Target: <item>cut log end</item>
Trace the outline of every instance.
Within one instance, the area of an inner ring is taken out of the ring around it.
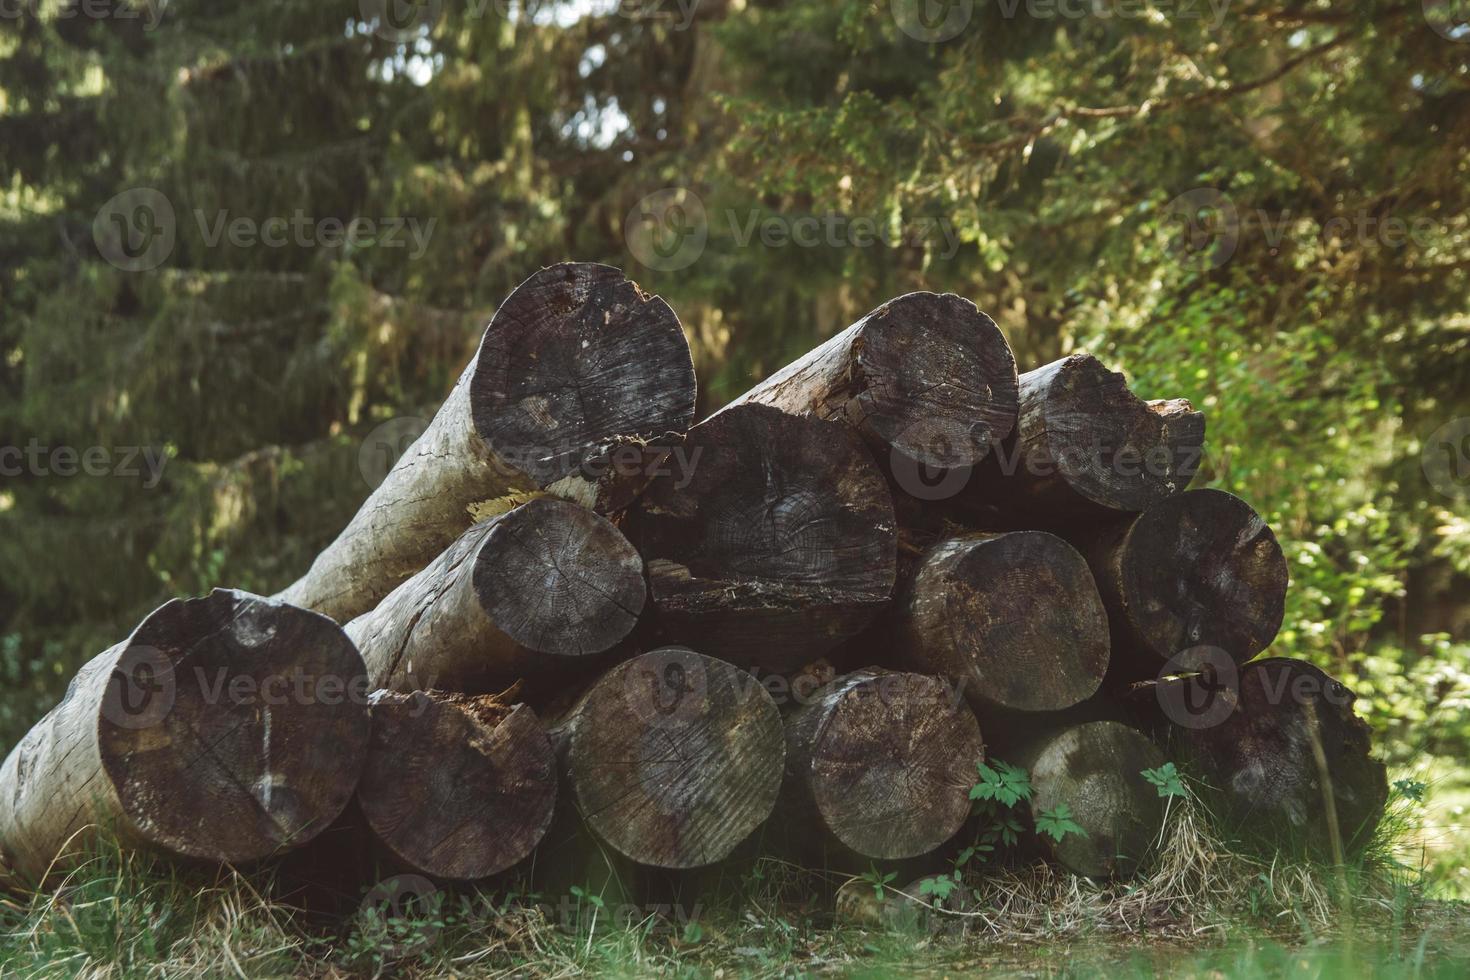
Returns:
[[[1165,809],[1156,789],[1142,775],[1143,770],[1159,768],[1165,762],[1159,749],[1143,734],[1117,722],[1101,721],[1074,726],[1052,736],[1027,754],[1033,792],[1031,807],[1035,819],[1064,804],[1084,833],[1064,833],[1060,841],[1043,834],[1040,840],[1059,864],[1078,874],[1094,878],[1130,878],[1159,838]]]
[[[904,859],[927,853],[955,835],[970,812],[968,793],[984,749],[976,717],[950,684],[932,676],[870,669],[839,677],[818,692],[787,721],[789,779],[797,799],[813,804],[824,826],[839,843],[857,854],[874,859]]]
[[[866,627],[891,596],[895,578],[896,544],[892,498],[882,476],[857,435],[847,426],[794,416],[761,404],[730,407],[691,430],[685,449],[695,466],[683,480],[660,476],[641,499],[629,528],[647,563],[650,593],[669,638],[740,664],[789,669],[815,659]]]
[[[103,767],[116,789],[125,820],[148,843],[175,854],[223,862],[248,862],[305,842],[336,818],[351,798],[363,761],[370,728],[362,659],[337,625],[321,615],[243,593],[219,590],[204,598],[169,602],[141,624],[127,642],[109,680],[99,716],[98,740]]]
[[[854,342],[854,358],[861,385],[843,411],[865,436],[920,466],[944,470],[973,466],[987,455],[991,446],[1010,435],[1017,419],[1017,366],[1008,344],[993,320],[964,298],[955,295],[917,292],[898,297],[864,319],[860,338]]]
[[[640,863],[667,868],[691,868],[710,864],[725,858],[771,814],[779,792],[784,761],[784,746],[780,716],[767,690],[749,674],[729,664],[683,648],[671,647],[647,653],[616,667],[594,686],[570,716],[567,767],[580,811],[589,827],[617,851]]]
[[[496,311],[478,354],[471,391],[475,429],[496,454],[545,488],[599,460],[624,437],[651,437],[687,429],[694,416],[695,378],[689,349],[677,316],[663,300],[647,294],[615,268],[592,263],[560,263],[537,272],[518,287]]]
[[[557,785],[554,749],[534,712],[524,705],[506,706],[494,698],[433,693],[393,694],[379,693],[373,709],[372,739],[357,798],[363,817],[374,836],[396,859],[416,871],[442,879],[474,880],[504,871],[529,855],[544,835],[552,819]]]
[[[922,558],[913,579],[901,598],[896,632],[900,648],[925,669],[947,676],[979,710],[991,708],[1033,712],[1063,710],[1087,699],[1097,691],[1109,666],[1109,620],[1084,558],[1061,538],[1040,531],[1020,531],[995,535],[975,534],[940,542]]]
[[[474,589],[487,616],[497,629],[529,652],[558,656],[582,656],[604,652],[623,640],[635,626],[647,598],[642,559],[625,537],[609,521],[582,507],[547,497],[528,502],[497,520],[478,551],[474,571]]]
[[[1124,538],[1118,564],[1120,602],[1137,644],[1153,655],[1152,668],[1195,646],[1220,648],[1238,663],[1246,662],[1270,645],[1282,623],[1289,575],[1284,555],[1272,530],[1247,503],[1224,491],[1208,489],[1189,492],[1154,504],[1132,524]]]

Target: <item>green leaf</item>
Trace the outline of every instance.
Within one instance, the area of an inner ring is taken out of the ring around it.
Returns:
[[[1186,791],[1180,775],[1174,763],[1168,762],[1156,769],[1146,769],[1141,771],[1141,775],[1156,788],[1159,797],[1182,797],[1186,795]]]
[[[976,764],[981,779],[970,791],[969,796],[971,800],[993,801],[1009,808],[1032,797],[1027,771],[999,760],[993,760],[993,767],[981,762]]]
[[[1036,829],[1038,833],[1050,836],[1059,844],[1069,832],[1087,838],[1087,832],[1073,820],[1069,807],[1064,803],[1059,803],[1054,809],[1041,813],[1036,820]]]

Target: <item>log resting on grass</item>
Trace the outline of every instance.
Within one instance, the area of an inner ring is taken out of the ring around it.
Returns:
[[[1248,661],[1271,643],[1282,624],[1288,578],[1287,564],[1272,529],[1243,500],[1223,491],[1205,488],[1161,500],[1136,518],[1101,526],[1075,538],[1087,559],[1112,622],[1115,676],[1122,679],[1153,678],[1172,661],[1187,668],[1194,651],[1221,650],[1237,663]]]
[[[1161,767],[1165,761],[1159,749],[1143,734],[1118,722],[1100,721],[1069,727],[1039,740],[1019,755],[1029,772],[1032,791],[1030,806],[1034,820],[1064,804],[1085,834],[1065,833],[1059,842],[1047,834],[1037,835],[1043,846],[1057,863],[1078,874],[1094,878],[1130,878],[1161,836],[1165,802],[1141,772]]]
[[[1205,431],[1205,418],[1184,399],[1143,401],[1132,393],[1121,374],[1110,371],[1089,354],[1075,354],[1019,376],[1019,417],[1014,431],[975,474],[961,498],[965,505],[993,509],[1011,520],[1035,521],[1052,528],[1140,510],[1186,489],[1198,468]]]
[[[768,691],[751,675],[730,664],[678,647],[665,647],[618,665],[601,678],[557,726],[568,778],[577,806],[588,826],[611,847],[638,863],[666,868],[694,868],[722,860],[767,818],[776,802],[782,778],[784,747],[780,715]]]
[[[425,432],[404,454],[336,540],[320,554],[308,572],[279,597],[344,622],[376,606],[397,585],[426,566],[473,522],[475,509],[507,496],[544,490],[608,512],[624,507],[657,468],[627,464],[624,451],[650,440],[675,442],[693,420],[695,382],[690,352],[677,317],[663,300],[646,294],[611,266],[566,262],[540,271],[521,284],[495,312],[475,357]]]
[[[690,430],[685,449],[692,468],[684,478],[658,476],[630,514],[626,528],[646,561],[650,595],[667,638],[741,665],[787,670],[815,660],[865,628],[890,599],[895,581],[896,541],[893,502],[887,485],[858,436],[843,425],[791,415],[763,405],[744,405],[724,411]]]
[[[347,805],[357,784],[369,736],[368,688],[361,658],[338,626],[322,615],[242,592],[217,589],[207,597],[169,602],[149,615],[127,639],[83,665],[60,703],[21,740],[0,769],[0,865],[24,881],[35,885],[64,850],[61,868],[107,833],[124,843],[172,856],[233,863],[249,862],[304,843],[332,822]]]
[[[918,668],[943,676],[958,686],[981,715],[992,709],[1048,713],[1068,708],[1094,695],[1102,681],[1109,663],[1109,626],[1101,600],[1084,558],[1062,539],[1041,531],[1020,531],[998,534],[973,534],[942,541],[923,554],[895,604],[893,634],[898,652]]]
[[[943,844],[958,831],[972,809],[967,793],[976,780],[976,766],[985,751],[976,717],[954,687],[937,677],[869,668],[836,678],[786,719],[787,763],[785,790],[788,820],[815,820],[845,850],[870,859],[895,860],[920,856]]]
[[[913,292],[889,301],[735,400],[734,404],[763,403],[791,413],[844,422],[863,435],[885,464],[949,471],[974,465],[1011,432],[1017,417],[1017,374],[1014,356],[996,323],[967,300],[949,293]]]
[[[404,867],[437,878],[473,881],[505,870],[529,855],[551,824],[557,787],[555,755],[550,738],[529,706],[504,704],[492,697],[418,692],[407,694],[381,692],[374,698],[372,738],[356,798],[365,823],[376,840]]]
[[[632,631],[647,595],[641,558],[612,523],[575,503],[541,497],[471,528],[429,566],[394,590],[377,608],[347,624],[346,631],[362,653],[373,686],[403,692],[432,688],[481,694],[502,690],[518,679],[551,673],[614,647]]]
[[[1164,702],[1172,733],[1201,776],[1231,829],[1245,836],[1332,859],[1351,853],[1370,839],[1382,815],[1387,797],[1385,766],[1371,757],[1370,729],[1353,711],[1354,693],[1311,663],[1285,658],[1269,658],[1240,667],[1238,680],[1202,677],[1167,681],[1166,685],[1193,688]],[[1170,703],[1192,705],[1190,715],[1167,710]]]

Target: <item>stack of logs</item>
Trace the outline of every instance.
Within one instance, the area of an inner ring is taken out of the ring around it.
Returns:
[[[972,817],[970,790],[987,755],[1028,768],[1034,814],[1065,804],[1084,832],[1037,843],[1062,866],[1093,878],[1130,875],[1159,838],[1164,806],[1142,771],[1186,761],[1232,826],[1348,849],[1372,831],[1385,800],[1384,779],[1345,688],[1302,661],[1256,659],[1280,629],[1289,574],[1274,533],[1243,500],[1216,489],[1187,490],[1203,450],[1205,419],[1184,400],[1143,401],[1097,359],[1081,352],[1022,374],[998,326],[966,299],[918,291],[890,301],[696,425],[695,376],[683,329],[671,308],[607,266],[569,262],[535,273],[497,309],[477,353],[432,422],[303,577],[273,599],[230,590],[168,603],[80,671],[62,701],[10,754],[0,775],[0,865],[11,884],[39,885],[105,835],[186,860],[257,863],[349,823],[374,861],[443,880],[481,880],[566,842],[546,835],[555,818],[634,863],[681,870],[718,863],[749,838],[820,850],[826,867],[938,855]]]

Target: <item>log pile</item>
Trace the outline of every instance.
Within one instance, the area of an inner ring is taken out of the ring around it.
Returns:
[[[890,301],[697,425],[691,355],[674,311],[609,267],[570,262],[537,272],[505,300],[435,420],[300,579],[272,600],[232,590],[166,604],[80,671],[64,699],[9,755],[0,774],[0,870],[11,885],[41,885],[105,837],[179,859],[248,865],[303,848],[330,825],[363,861],[444,881],[472,881],[503,872],[580,835],[616,860],[664,870],[709,867],[773,831],[814,866],[939,860],[976,818],[976,784],[995,754],[1029,772],[1029,823],[1075,828],[1032,839],[1044,856],[1081,876],[1131,876],[1158,840],[1167,808],[1144,772],[1186,763],[1242,836],[1288,837],[1339,859],[1367,839],[1384,807],[1385,779],[1344,686],[1307,664],[1278,658],[1254,661],[1282,627],[1288,568],[1272,530],[1245,501],[1217,489],[1187,489],[1201,461],[1205,419],[1183,399],[1143,400],[1095,357],[1079,353],[1022,374],[995,322],[959,296],[913,293]]]

